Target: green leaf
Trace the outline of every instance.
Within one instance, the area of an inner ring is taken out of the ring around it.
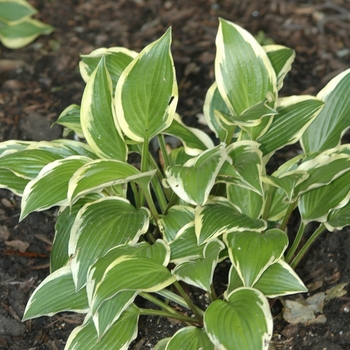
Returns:
[[[80,106],[75,104],[71,104],[73,105],[68,106],[59,116],[57,120],[54,124],[62,125],[63,126],[70,130],[74,131],[79,138],[84,138],[83,129],[82,131],[80,120]]]
[[[252,288],[239,288],[231,293],[228,297],[228,301],[216,300],[209,306],[204,315],[204,323],[207,334],[214,345],[216,349],[245,350],[259,350],[268,349],[270,340],[272,336],[273,326],[272,318],[269,305],[267,300],[261,292]]]
[[[350,172],[348,171],[327,185],[309,191],[301,195],[299,201],[298,206],[302,219],[305,224],[312,221],[326,222],[329,212],[333,209],[339,209],[348,203],[350,198],[350,188],[344,185],[350,183]]]
[[[350,101],[348,97],[348,93],[350,85],[350,68],[334,78],[317,94],[317,98],[325,102],[325,106],[324,107],[317,117],[304,133],[301,139],[301,145],[305,153],[323,151],[339,145],[342,136],[350,126],[350,121],[348,117],[350,113]]]
[[[87,82],[83,95],[82,100],[80,121],[84,135],[89,145],[98,156],[102,158],[111,158],[126,161],[128,150],[119,126],[114,119],[112,105],[112,84],[110,76],[107,70],[104,55]]]
[[[350,203],[349,201],[346,205],[339,209],[337,209],[331,210],[328,216],[327,221],[323,224],[326,226],[327,230],[332,232],[336,229],[339,230],[343,229],[345,226],[349,226],[350,224]]]
[[[3,168],[0,168],[0,188],[3,188],[9,190],[15,194],[19,196],[22,196],[24,190],[29,181],[28,179],[25,179],[16,175],[11,171]]]
[[[204,104],[203,111],[205,119],[210,129],[214,132],[216,136],[221,142],[225,142],[230,143],[234,132],[237,126],[228,125],[222,122],[222,120],[225,120],[223,116],[230,116],[230,111],[225,102],[222,98],[215,82],[212,85],[207,92]]]
[[[295,187],[294,192],[296,195],[300,195],[304,193],[313,189],[327,185],[342,175],[350,170],[350,156],[345,153],[337,153],[337,149],[330,149],[320,154],[309,160],[304,161],[301,165],[298,166],[297,170],[306,171],[309,175],[309,177]]]
[[[149,45],[138,54],[122,73],[116,87],[115,100],[116,117],[124,133],[132,140],[139,142],[150,139],[169,127],[172,121],[176,108],[178,97],[177,86],[174,65],[170,50],[171,38],[171,29],[168,29],[166,33],[159,39]]]
[[[310,96],[291,96],[293,97],[279,98],[277,109],[278,114],[274,116],[273,120],[265,134],[261,136],[257,141],[261,144],[260,148],[264,155],[269,154],[287,145],[295,143],[302,137],[303,133],[321,111],[324,105],[322,101]]]
[[[280,45],[264,45],[263,48],[267,54],[268,57],[274,69],[275,73],[277,77],[277,89],[280,90],[283,85],[283,81],[285,77],[290,70],[295,57],[295,51],[287,47]]]
[[[263,189],[261,176],[263,171],[262,153],[259,149],[259,144],[254,141],[237,141],[227,147],[227,153],[232,160],[232,166],[237,173],[239,177],[235,182],[235,185],[252,190],[253,191],[262,196],[264,192]]]
[[[135,305],[131,305],[111,327],[101,340],[98,337],[90,314],[87,315],[84,321],[83,325],[76,327],[70,335],[64,350],[84,350],[88,349],[101,350],[112,349],[127,350],[131,342],[137,337],[139,313],[139,309]]]
[[[195,215],[194,214],[194,210],[192,207],[188,206],[175,205],[170,208],[165,216],[158,220],[158,226],[163,235],[163,237],[166,241],[166,242],[170,243],[180,234],[180,230],[186,225],[194,220]]]
[[[86,275],[89,268],[94,262],[98,258],[102,256],[110,249],[121,244],[136,243],[141,235],[148,231],[150,213],[147,208],[143,208],[137,209],[124,199],[110,196],[87,204],[78,212],[71,232],[69,246],[69,254],[74,256],[72,263],[72,271],[77,291],[86,284]]]
[[[200,130],[196,128],[192,128],[185,125],[181,120],[179,115],[175,113],[174,118],[171,125],[163,132],[166,134],[171,135],[181,140],[184,147],[186,153],[192,156],[195,156],[208,149],[215,147],[211,139],[207,134]]]
[[[134,51],[121,47],[113,47],[109,48],[100,48],[93,51],[89,54],[85,55],[81,55],[81,60],[79,63],[80,72],[85,82],[89,81],[89,78],[95,69],[98,65],[102,56],[104,56],[106,63],[106,67],[110,75],[112,82],[112,86],[113,96],[115,91],[118,80],[123,71],[132,60],[136,57],[137,53]]]
[[[282,231],[278,229],[271,229],[261,233],[252,231],[234,232],[228,233],[224,235],[224,241],[228,248],[229,256],[232,263],[235,267],[244,285],[249,287],[253,286],[267,268],[281,258],[288,245],[288,239],[286,234]]]
[[[20,22],[26,18],[28,18],[37,13],[37,10],[26,1],[20,0],[0,0],[0,21],[10,24],[12,24]]]
[[[37,144],[37,142],[31,141],[26,141],[12,140],[8,140],[10,141],[5,141],[0,143],[0,155],[1,155],[5,152],[12,150],[12,151],[15,150],[17,151],[26,149],[29,145],[33,144]]]
[[[58,140],[54,140],[49,142],[43,141],[32,143],[27,147],[27,150],[35,149],[39,149],[47,151],[58,155],[63,158],[65,158],[74,155],[79,155],[88,157],[94,159],[98,158],[96,155],[87,144],[83,142],[66,139],[60,139]]]
[[[276,74],[266,53],[251,34],[234,23],[220,19],[220,23],[216,40],[217,52],[215,62],[215,72],[216,80],[220,94],[233,115],[237,116],[241,114],[249,108],[265,100],[267,95],[272,94],[274,101],[277,95],[276,82]]]
[[[170,261],[174,263],[179,264],[183,262],[199,258],[203,256],[204,245],[199,246],[197,242],[197,238],[195,232],[194,222],[190,222],[182,227],[179,231],[174,240],[169,244],[171,249],[171,256]]]
[[[213,344],[208,337],[204,329],[192,326],[190,326],[179,329],[167,343],[166,350],[192,349],[215,350],[215,348]]]
[[[0,26],[0,40],[6,48],[15,49],[22,48],[30,43],[35,40],[38,36],[43,35],[48,35],[55,29],[51,26],[43,23],[35,19],[30,18],[26,18],[18,23],[15,22],[15,24]]]
[[[68,182],[76,170],[91,160],[89,158],[81,156],[71,156],[67,158],[57,160],[45,166],[39,173],[37,177],[29,182],[24,190],[22,199],[20,220],[22,220],[31,212],[44,210],[54,206],[67,206],[68,202],[67,198]]]
[[[227,157],[224,144],[221,144],[216,147],[203,152],[198,156],[189,160],[183,165],[176,165],[168,167],[165,171],[166,181],[175,193],[182,199],[187,202],[195,205],[198,204],[204,204],[207,200],[210,192],[215,182],[216,177],[222,165]]]
[[[16,175],[23,178],[31,180],[35,178],[43,167],[48,164],[56,160],[61,158],[61,156],[57,154],[50,152],[46,150],[36,149],[25,149],[23,150],[11,150],[3,153],[0,158],[0,167],[10,170]]]
[[[195,228],[199,246],[200,245],[216,238],[225,233],[232,232],[239,232],[248,230],[260,232],[266,228],[266,222],[258,219],[252,219],[245,215],[240,213],[226,198],[217,197],[209,200],[203,207],[196,207]]]
[[[77,214],[83,205],[87,203],[96,200],[102,196],[96,194],[85,197],[70,207],[61,207],[57,216],[57,220],[55,226],[55,237],[52,246],[50,257],[50,267],[51,273],[66,265],[69,260],[70,256],[69,257],[68,247],[71,230]]]
[[[57,270],[44,279],[31,296],[28,302],[24,313],[23,320],[44,316],[51,316],[59,312],[66,311],[73,311],[79,313],[83,313],[87,312],[89,308],[87,299],[86,290],[84,289],[76,293],[70,266],[67,265]]]
[[[289,295],[297,293],[303,293],[307,292],[307,289],[301,280],[294,271],[287,263],[282,260],[279,260],[267,268],[260,277],[258,281],[254,284],[254,288],[260,290],[266,297],[271,298],[275,298],[279,296]]]
[[[99,308],[97,312],[93,315],[93,319],[98,336],[100,340],[106,333],[121,316],[124,311],[131,305],[138,294],[138,292],[134,291],[123,291],[109,299],[105,300]]]
[[[171,284],[176,280],[175,278],[166,267],[154,260],[146,257],[124,255],[117,259],[111,264],[107,268],[101,281],[97,287],[92,299],[91,309],[93,314],[95,313],[104,301],[123,291],[127,290],[151,292],[155,292],[164,288]],[[124,273],[127,271],[133,271],[129,274]]]
[[[219,257],[219,252],[225,248],[224,244],[218,240],[214,240],[209,242],[205,245],[202,258],[198,258],[192,261],[185,261],[175,267],[172,271],[178,280],[182,280],[188,284],[195,286],[209,292],[211,291],[211,286],[213,282],[213,276]]]

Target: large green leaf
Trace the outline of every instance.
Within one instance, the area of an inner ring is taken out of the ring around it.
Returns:
[[[350,120],[348,117],[350,113],[350,99],[348,98],[348,94],[350,86],[350,68],[334,78],[317,94],[317,98],[325,102],[325,106],[324,107],[317,117],[304,133],[301,139],[301,145],[305,153],[320,151],[322,151],[339,145],[342,136],[350,126]]]
[[[244,285],[249,287],[253,286],[267,268],[281,258],[288,245],[288,239],[286,234],[282,231],[278,229],[271,229],[261,233],[252,231],[232,232],[224,235],[224,240],[228,248],[229,256],[232,263],[235,267]]]
[[[95,70],[91,75],[86,85],[82,99],[80,122],[85,137],[89,145],[99,157],[116,159],[126,161],[128,150],[120,129],[118,123],[115,123],[112,106],[112,84],[110,76],[106,67],[104,55]]]
[[[128,290],[142,292],[140,291],[155,292],[164,288],[173,283],[176,279],[165,266],[154,260],[146,257],[125,255],[117,259],[111,264],[107,268],[101,281],[98,285],[93,296],[91,308],[93,314],[95,313],[104,301],[109,299],[120,292]],[[126,274],[125,271],[132,271],[132,273]]]
[[[42,316],[51,316],[59,312],[66,311],[72,311],[80,313],[88,312],[89,307],[85,288],[76,293],[70,266],[67,265],[57,270],[44,279],[31,296],[28,302],[24,313],[23,320],[25,320]]]
[[[227,199],[219,197],[211,199],[203,206],[197,206],[195,213],[195,229],[198,241],[198,244],[202,244],[220,236],[225,233],[230,232],[237,232],[249,230],[260,232],[266,228],[266,222],[258,219],[252,219],[245,215],[240,213]]]
[[[115,96],[115,103],[116,117],[124,133],[131,139],[138,142],[149,140],[170,126],[175,112],[178,98],[177,86],[174,65],[170,50],[171,38],[171,29],[168,29],[166,33],[159,39],[149,45],[138,54],[122,73],[117,84]]]
[[[275,263],[269,266],[263,273],[260,277],[258,281],[254,284],[254,288],[260,290],[266,297],[273,298],[280,296],[289,295],[297,293],[302,293],[307,292],[307,289],[301,280],[294,271],[287,263],[282,260],[280,260]]]
[[[111,327],[101,339],[99,339],[90,314],[87,315],[82,325],[74,329],[68,339],[64,350],[85,350],[89,349],[100,350],[114,349],[123,350],[127,350],[131,342],[137,337],[139,313],[139,309],[135,305],[131,305]]]
[[[215,182],[216,177],[222,165],[225,161],[227,157],[224,144],[221,144],[216,147],[203,152],[198,156],[189,160],[183,165],[176,165],[168,167],[165,172],[167,183],[178,196],[185,201],[192,204],[204,204],[207,200],[210,192]]]
[[[303,133],[316,117],[322,109],[324,102],[311,96],[291,96],[293,97],[279,98],[277,109],[278,114],[274,116],[273,120],[265,134],[261,136],[257,141],[261,144],[260,148],[264,155],[269,154],[287,145],[295,143],[302,137]]]
[[[270,340],[272,336],[273,326],[272,318],[268,301],[261,292],[255,289],[251,288],[242,287],[229,294],[228,301],[216,300],[209,306],[205,313],[204,318],[205,328],[209,337],[216,349],[245,350],[259,350],[268,349]]]
[[[195,350],[195,349],[216,350],[213,344],[208,337],[204,329],[192,326],[182,328],[176,332],[174,336],[170,339],[166,346],[166,350],[192,349]]]
[[[276,81],[276,74],[266,53],[251,34],[234,23],[220,19],[220,23],[216,40],[217,52],[215,62],[215,72],[216,80],[220,94],[233,115],[239,115],[249,108],[265,100],[268,94],[272,94],[273,101],[277,96]]]
[[[150,214],[147,208],[143,208],[137,209],[126,200],[118,197],[106,197],[85,205],[78,213],[71,231],[69,246],[69,254],[74,256],[72,263],[72,271],[77,290],[81,288],[85,285],[87,272],[90,266],[94,263],[96,259],[104,255],[109,249],[121,244],[136,243],[141,235],[147,231],[149,224],[149,218]]]
[[[24,219],[30,212],[44,210],[54,206],[65,206],[69,205],[67,197],[68,183],[74,172],[79,168],[90,161],[92,160],[83,156],[71,156],[64,159],[59,159],[45,166],[39,173],[37,177],[28,183],[23,193],[20,220]]]
[[[213,282],[213,274],[217,264],[219,257],[220,251],[224,249],[224,244],[218,240],[214,240],[207,243],[203,251],[203,257],[198,258],[194,260],[189,261],[185,261],[175,267],[172,271],[178,279],[182,280],[188,284],[193,285],[206,291],[209,292],[211,291],[211,286]]]

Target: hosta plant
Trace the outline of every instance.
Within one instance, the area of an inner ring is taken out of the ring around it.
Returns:
[[[26,1],[24,0],[0,0],[0,40],[3,45],[11,49],[17,49],[28,45],[40,35],[49,34],[53,31],[53,27],[30,17],[37,13],[37,10]]]
[[[255,350],[268,348],[273,329],[270,301],[276,298],[307,291],[294,269],[309,246],[324,229],[340,229],[350,223],[350,145],[340,143],[341,137],[350,125],[350,69],[334,78],[316,97],[307,95],[279,97],[279,91],[294,59],[294,50],[278,45],[261,46],[246,30],[221,18],[216,39],[215,81],[208,91],[204,106],[204,116],[215,137],[211,138],[200,130],[186,126],[176,112],[178,92],[171,50],[171,29],[139,53],[122,48],[99,49],[81,57],[80,70],[86,85],[80,105],[72,105],[63,111],[57,122],[65,127],[66,134],[73,134],[75,139],[62,139],[49,142],[8,141],[1,143],[0,185],[22,197],[21,221],[32,212],[59,206],[51,260],[51,273],[34,291],[24,313],[24,320],[66,311],[86,314],[84,322],[71,333],[65,349],[127,349],[137,335],[139,315],[156,315],[179,320],[184,326],[170,338],[162,339],[155,349],[239,349]],[[300,140],[301,152],[284,164],[271,170],[270,160],[276,151]],[[294,210],[300,217],[300,227],[296,234],[288,236],[288,222]],[[304,246],[300,246],[307,224],[316,222],[320,224]],[[214,284],[213,280],[223,264],[230,264],[227,276]],[[182,147],[172,149],[166,144],[170,136],[181,140]],[[207,304],[191,298],[199,293],[207,295]],[[157,141],[160,153],[151,151]],[[152,302],[156,308],[144,308]]]

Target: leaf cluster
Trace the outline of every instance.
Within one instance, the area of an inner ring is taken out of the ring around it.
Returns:
[[[215,81],[207,93],[204,106],[204,117],[216,137],[214,141],[200,130],[186,126],[176,112],[178,92],[171,50],[171,29],[139,53],[121,47],[99,49],[81,57],[80,72],[86,83],[81,105],[71,105],[62,112],[57,122],[65,127],[66,135],[73,134],[76,138],[42,142],[7,141],[0,144],[0,186],[22,197],[21,220],[32,212],[60,206],[51,258],[51,273],[35,290],[26,307],[24,320],[69,310],[86,314],[84,322],[71,333],[65,349],[127,349],[137,334],[139,316],[147,314],[178,319],[185,326],[172,337],[161,340],[155,349],[267,349],[274,328],[268,299],[307,291],[294,269],[309,246],[324,229],[340,229],[350,223],[349,204],[350,146],[340,144],[341,137],[349,126],[350,101],[348,97],[350,69],[337,76],[316,96],[279,97],[279,91],[294,59],[294,51],[284,46],[274,45],[261,46],[245,29],[221,18],[216,40]],[[270,159],[277,150],[300,141],[302,151],[270,174],[267,170]],[[221,261],[229,262],[230,267],[224,292],[219,296],[213,280]],[[286,226],[294,210],[298,210],[301,218],[299,230],[293,242],[289,243]],[[183,288],[184,284],[200,290],[209,297],[209,306],[198,305]],[[299,245],[309,222],[318,222],[320,226],[303,247]],[[182,147],[170,150],[166,142],[169,136],[181,140]],[[143,309],[140,299],[151,301],[157,308]],[[158,142],[161,157],[150,151],[153,143]],[[139,156],[140,164],[132,164],[129,160],[132,153]]]

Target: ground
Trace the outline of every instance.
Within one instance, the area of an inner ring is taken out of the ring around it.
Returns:
[[[215,37],[219,17],[232,20],[263,40],[271,39],[276,43],[288,46],[296,50],[296,60],[282,90],[283,95],[304,94],[316,94],[333,77],[350,66],[350,2],[346,0],[323,1],[253,0],[240,1],[188,0],[169,1],[155,0],[30,0],[31,4],[39,10],[37,18],[55,27],[55,32],[49,36],[43,36],[30,45],[20,50],[9,50],[0,45],[0,142],[11,139],[34,140],[47,140],[60,137],[62,130],[58,127],[50,128],[62,110],[72,103],[79,104],[84,86],[78,70],[79,54],[86,54],[99,47],[122,46],[138,51],[161,35],[171,25],[173,29],[173,41],[172,48],[179,85],[180,99],[178,111],[188,125],[197,125],[206,91],[213,81],[213,63],[215,55]],[[71,330],[82,321],[80,317],[66,313],[25,322],[20,322],[27,300],[34,289],[48,274],[50,247],[54,234],[55,210],[33,214],[18,224],[20,200],[4,190],[0,190],[0,349],[26,350],[31,349],[62,349]],[[281,309],[277,304],[273,311],[275,328],[271,349],[290,349],[331,350],[350,349],[350,296],[340,294],[323,306],[323,314],[317,314],[324,323],[289,324],[281,318]],[[300,297],[314,296],[350,280],[350,229],[322,235],[296,270],[310,289],[309,294]],[[144,318],[141,323],[139,335],[131,349],[151,349],[160,337],[174,333],[178,326],[164,319]],[[290,153],[279,155],[286,159]]]

